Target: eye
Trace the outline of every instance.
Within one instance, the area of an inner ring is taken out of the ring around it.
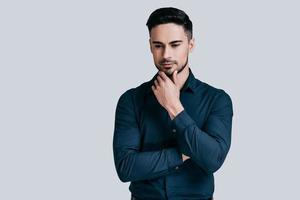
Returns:
[[[161,45],[156,45],[153,47],[157,48],[161,48]]]
[[[171,45],[173,48],[175,48],[179,46],[181,44],[175,44]]]

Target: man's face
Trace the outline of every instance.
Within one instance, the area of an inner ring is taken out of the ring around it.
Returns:
[[[170,77],[176,69],[179,73],[188,63],[188,54],[192,51],[194,44],[194,39],[188,40],[187,34],[182,26],[172,23],[166,23],[168,24],[163,24],[156,26],[151,29],[149,42],[155,65],[159,71],[163,71]]]

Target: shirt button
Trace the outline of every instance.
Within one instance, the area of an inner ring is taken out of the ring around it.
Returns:
[[[175,133],[176,133],[176,129],[172,129],[172,132]]]
[[[178,166],[174,169],[178,170],[180,168]]]

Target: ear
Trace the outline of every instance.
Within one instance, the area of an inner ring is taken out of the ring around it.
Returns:
[[[151,53],[153,53],[152,49],[151,38],[149,38],[149,42],[150,48]]]
[[[190,38],[189,45],[189,52],[192,52],[195,46],[195,40],[193,37],[191,40]]]

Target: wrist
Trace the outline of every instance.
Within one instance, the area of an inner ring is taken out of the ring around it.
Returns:
[[[184,109],[184,108],[180,102],[175,105],[173,106],[170,106],[167,110],[172,121],[179,113],[181,113]]]

